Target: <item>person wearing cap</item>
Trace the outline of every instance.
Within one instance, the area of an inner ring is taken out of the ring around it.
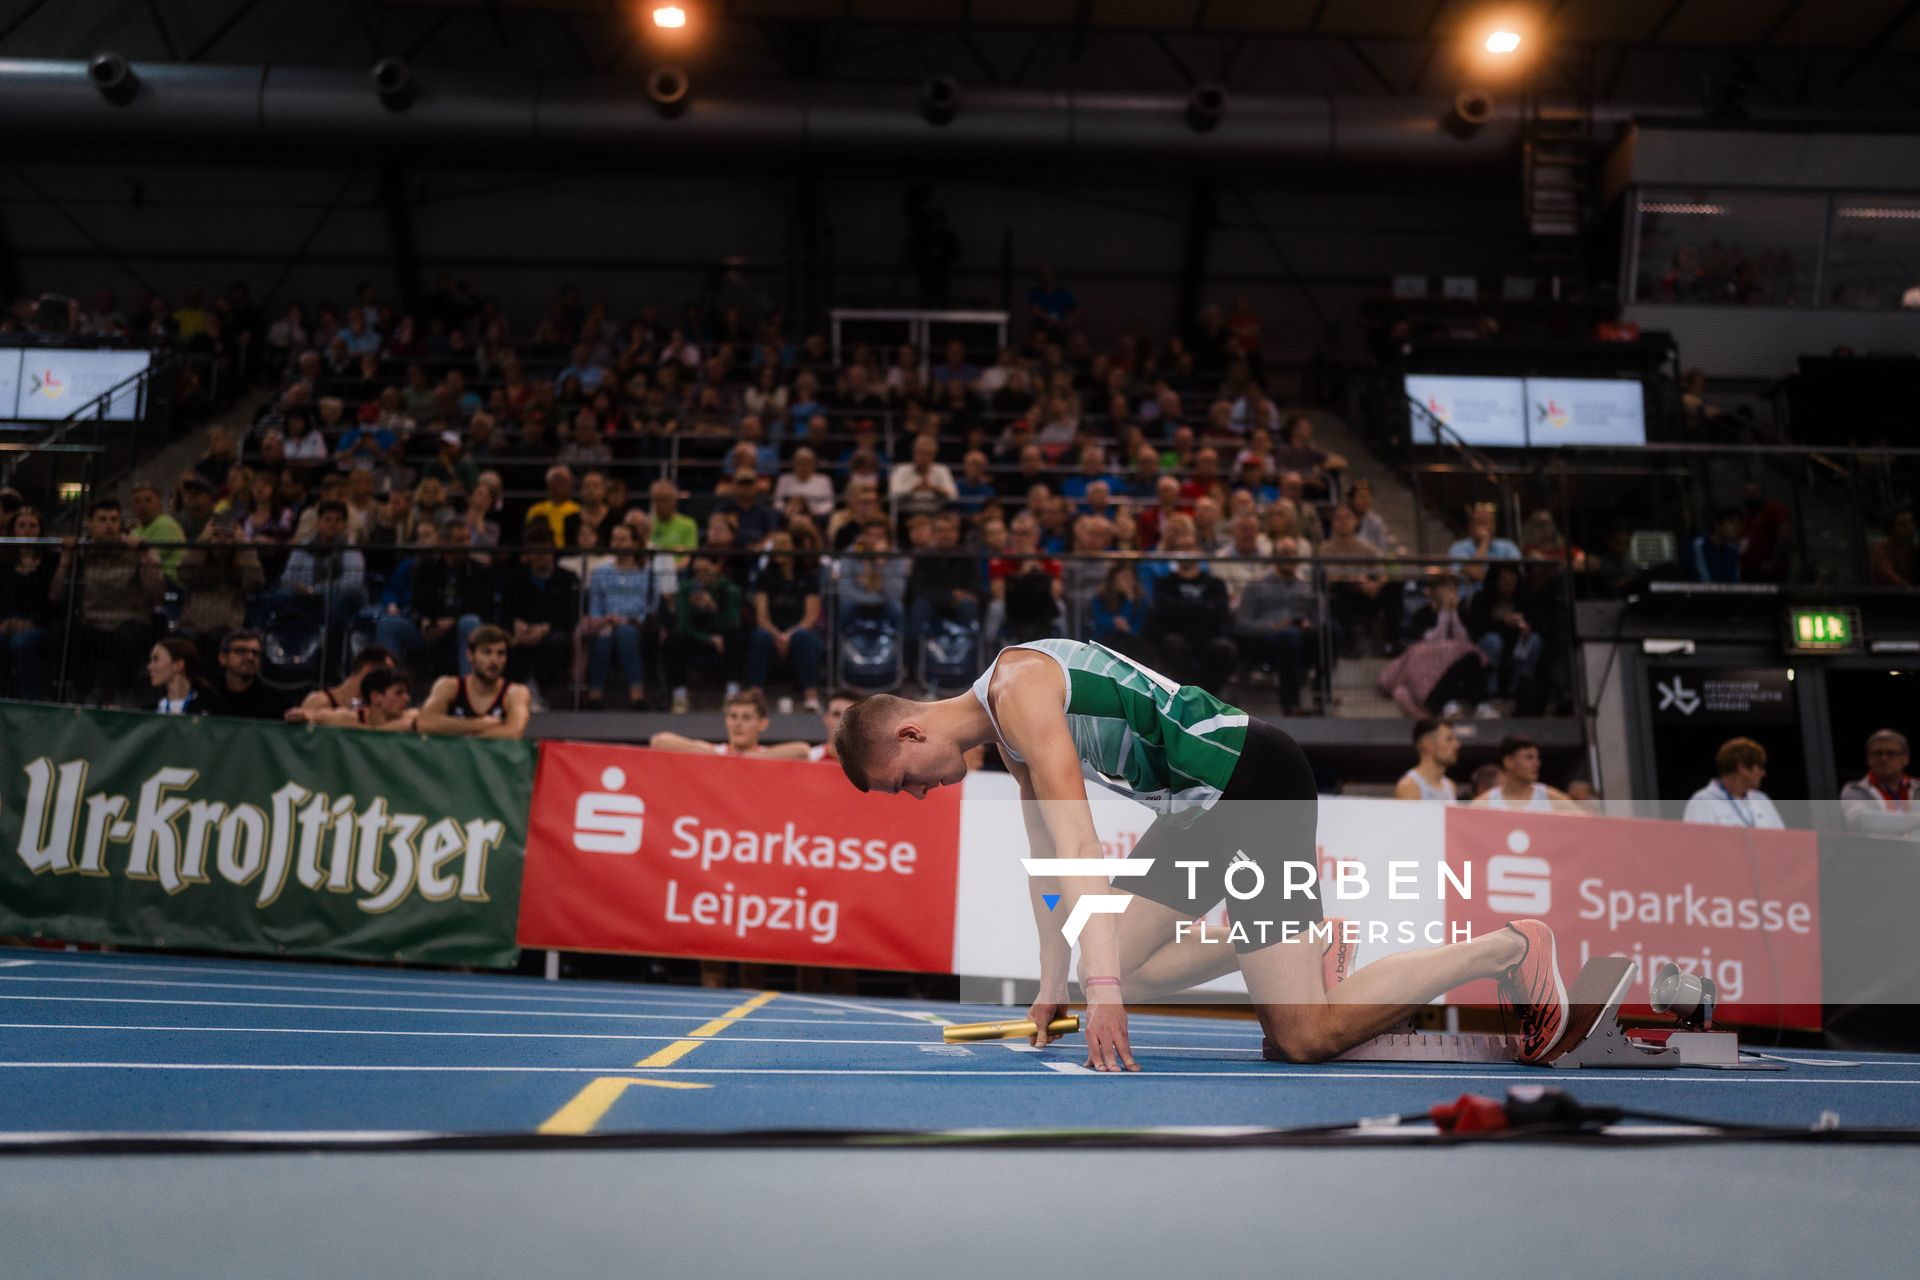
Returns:
[[[478,465],[469,457],[465,456],[462,437],[454,430],[442,430],[436,438],[436,456],[421,468],[421,478],[437,478],[449,488],[469,493],[479,478]]]
[[[1766,771],[1767,754],[1763,746],[1750,738],[1736,737],[1723,744],[1716,754],[1717,777],[1694,793],[1686,807],[1682,821],[1707,825],[1744,827],[1750,829],[1784,829],[1785,824],[1769,797],[1758,787]]]

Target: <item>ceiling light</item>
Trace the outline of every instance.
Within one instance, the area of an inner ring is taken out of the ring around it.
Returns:
[[[657,27],[675,29],[684,28],[687,22],[686,9],[675,5],[661,5],[655,7],[652,12],[653,22]]]
[[[1486,51],[1497,54],[1508,54],[1516,51],[1521,42],[1521,36],[1516,32],[1505,30],[1497,30],[1488,35],[1485,45]]]

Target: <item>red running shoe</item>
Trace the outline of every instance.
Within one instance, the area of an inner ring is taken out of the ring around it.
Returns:
[[[1357,966],[1355,962],[1359,945],[1357,941],[1351,942],[1343,940],[1345,919],[1336,917],[1326,919],[1325,923],[1331,928],[1331,940],[1323,952],[1323,976],[1325,988],[1329,991],[1350,976]]]
[[[1522,1062],[1543,1063],[1552,1059],[1570,1015],[1569,998],[1558,971],[1554,935],[1549,927],[1538,920],[1524,919],[1509,924],[1528,943],[1525,957],[1501,977],[1498,987],[1502,1016],[1511,1014],[1519,1029],[1519,1057]]]

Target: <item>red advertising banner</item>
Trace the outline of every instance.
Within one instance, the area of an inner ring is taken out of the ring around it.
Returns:
[[[938,789],[921,802],[858,794],[831,764],[670,754],[631,747],[562,742],[543,744],[535,785],[522,893],[518,941],[526,947],[942,972],[951,970],[958,869],[960,790]]]
[[[1821,959],[1818,840],[1813,832],[1758,830],[1679,823],[1462,808],[1447,810],[1446,857],[1456,876],[1471,875],[1471,897],[1449,896],[1449,920],[1471,922],[1475,937],[1517,918],[1540,918],[1554,929],[1563,978],[1569,983],[1589,957],[1621,954],[1639,961],[1639,974],[1627,1008],[1646,1013],[1647,986],[1656,968],[1669,960],[1716,982],[1724,1020],[1748,1025],[1819,1029],[1821,1007]],[[1492,1005],[1497,999],[1491,981],[1471,984],[1450,996],[1452,1003]]]

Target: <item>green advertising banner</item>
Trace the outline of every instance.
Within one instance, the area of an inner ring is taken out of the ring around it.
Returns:
[[[535,757],[532,743],[417,737],[357,730],[0,703],[0,935],[274,954],[505,967],[516,963],[515,931]]]

